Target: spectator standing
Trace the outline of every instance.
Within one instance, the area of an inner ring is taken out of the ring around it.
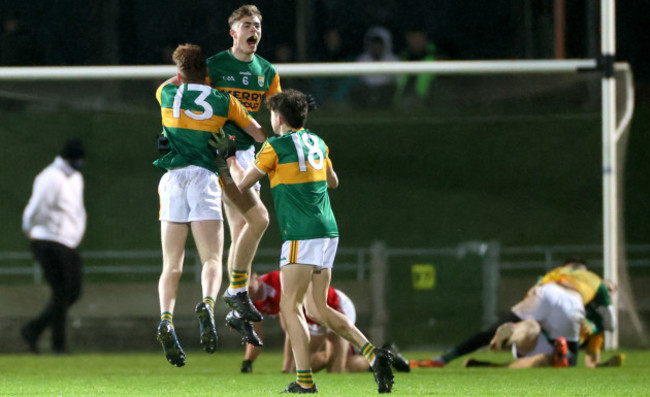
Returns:
[[[402,75],[401,76],[398,81],[395,98],[396,104],[406,108],[419,107],[424,106],[428,99],[431,85],[435,76],[432,74]],[[407,29],[405,36],[406,48],[401,54],[400,58],[404,61],[436,61],[436,48],[434,44],[429,41],[427,32],[423,29]]]
[[[41,313],[21,329],[21,335],[33,353],[38,353],[38,339],[47,327],[51,327],[51,346],[54,353],[61,354],[67,352],[66,339],[66,319],[68,310],[81,294],[82,278],[82,262],[77,249],[84,235],[86,227],[86,214],[83,197],[84,181],[80,170],[84,163],[84,149],[80,139],[71,139],[66,142],[60,155],[35,178],[32,194],[28,204],[23,213],[22,228],[31,241],[30,246],[35,258],[42,268],[44,276],[52,291],[50,300]]]
[[[363,107],[385,107],[391,104],[394,96],[397,84],[397,78],[392,75],[368,75],[360,77],[358,85],[355,88],[353,97],[356,103]],[[392,35],[385,27],[374,27],[369,29],[364,38],[364,51],[357,59],[358,62],[382,62],[397,61],[400,59],[393,53],[392,44]]]

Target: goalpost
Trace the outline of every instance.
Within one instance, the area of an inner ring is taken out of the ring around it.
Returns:
[[[631,68],[627,63],[615,63],[615,0],[601,0],[601,56],[597,59],[563,60],[524,60],[468,61],[404,62],[359,63],[276,64],[279,74],[283,77],[356,76],[360,75],[433,73],[441,75],[516,73],[565,73],[598,72],[602,74],[602,138],[603,252],[604,276],[619,284],[619,272],[621,236],[619,171],[617,151],[620,141],[632,118],[634,100]],[[166,78],[176,73],[175,66],[98,66],[76,67],[0,67],[0,81],[115,80],[133,80],[147,78]],[[626,107],[620,122],[617,122],[615,71],[624,73],[626,89]],[[618,348],[618,330],[607,335],[606,344],[608,348]],[[618,316],[619,298],[616,293],[612,298]]]

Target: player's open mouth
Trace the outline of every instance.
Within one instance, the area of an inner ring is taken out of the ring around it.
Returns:
[[[247,43],[251,45],[256,44],[258,41],[258,37],[259,36],[255,35],[253,36],[252,36],[247,39]]]

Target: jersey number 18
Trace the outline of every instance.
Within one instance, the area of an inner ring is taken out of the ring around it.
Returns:
[[[325,161],[323,152],[318,144],[317,140],[310,134],[306,133],[301,134],[302,140],[298,133],[295,133],[291,135],[297,152],[300,172],[307,172],[307,167],[305,159],[305,149],[307,149],[307,161],[314,170],[320,170],[324,167]]]

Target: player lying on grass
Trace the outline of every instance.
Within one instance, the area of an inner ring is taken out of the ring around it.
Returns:
[[[553,332],[545,327],[553,327],[568,330],[568,327],[562,327],[561,322],[571,320],[557,315],[552,310],[558,311],[551,306],[548,309],[550,321],[539,322],[529,318],[523,321],[514,323],[510,322],[500,326],[490,344],[490,348],[495,351],[499,350],[502,346],[512,346],[513,354],[517,360],[509,364],[497,364],[470,359],[465,362],[465,366],[506,366],[510,368],[544,367],[549,366],[564,367],[569,364],[574,365],[577,361],[577,353],[572,350],[563,338],[550,339]],[[604,310],[594,299],[585,308],[585,316],[581,321],[579,327],[579,345],[586,347],[585,366],[593,368],[599,365],[603,336],[605,330],[611,331],[615,329],[615,319],[609,310]],[[602,366],[620,366],[624,357],[620,356],[614,356],[606,363],[600,364]],[[617,288],[610,281],[606,280],[608,303],[610,295],[614,293]],[[557,277],[548,277],[546,285],[551,285]],[[554,347],[551,352],[550,341],[554,342]],[[532,289],[531,293],[537,293],[537,289]]]
[[[510,363],[496,363],[488,361],[481,361],[470,358],[465,361],[465,367],[498,367],[517,368],[546,367],[550,366],[561,367],[566,367],[568,363],[568,347],[562,337],[555,341],[553,353],[544,352],[536,354],[529,354],[519,358]],[[535,343],[541,338],[546,338],[545,332],[541,328],[538,323],[532,320],[525,320],[518,323],[508,323],[501,326],[490,346],[496,351],[501,343],[505,346],[513,345],[513,353],[517,358],[517,353],[530,349],[530,344]],[[586,349],[585,362],[585,367],[591,368],[604,367],[621,367],[626,355],[618,354],[611,357],[606,362],[600,362],[600,351],[604,340],[602,331],[591,335],[593,323],[585,318],[581,326],[581,346]],[[499,332],[501,338],[510,335],[504,343],[499,338]]]
[[[353,372],[367,372],[369,367],[367,360],[355,350],[350,348],[350,343],[323,326],[316,323],[307,316],[305,317],[309,325],[311,361],[312,369],[315,373],[325,368],[330,373]],[[280,299],[281,295],[280,272],[276,270],[260,276],[253,272],[250,280],[249,289],[250,296],[258,310],[268,318],[278,317],[283,330],[285,330],[284,322],[280,312]],[[351,299],[340,290],[330,287],[328,291],[327,305],[344,314],[353,324],[356,320],[356,309]],[[253,364],[261,352],[261,348],[247,343],[245,355],[245,359],[242,364],[241,373],[251,373]],[[288,335],[285,332],[284,358],[281,372],[288,373],[296,371]],[[385,347],[392,352],[394,358],[393,365],[396,370],[406,372],[410,370],[407,359],[400,355],[395,345],[389,343]],[[255,330],[259,335],[263,334],[263,322],[254,323]]]
[[[241,191],[249,189],[268,173],[273,198],[283,240],[280,262],[281,286],[280,308],[291,343],[297,370],[297,379],[284,390],[290,393],[316,393],[317,389],[313,379],[309,346],[309,333],[303,309],[303,304],[309,317],[326,326],[358,348],[372,367],[379,393],[391,393],[393,382],[390,351],[374,347],[349,319],[327,305],[327,295],[330,284],[333,264],[338,244],[338,229],[326,189],[338,187],[338,177],[333,168],[328,147],[322,139],[312,132],[304,128],[308,110],[308,99],[304,94],[295,90],[288,90],[268,98],[266,102],[271,114],[271,123],[277,135],[268,139],[257,156],[254,167],[249,167],[241,180],[237,176],[237,170],[232,173]],[[223,149],[223,153],[231,170],[240,168],[230,149]],[[229,143],[225,138],[217,140]]]
[[[558,281],[566,288],[579,292],[584,304],[593,302],[606,318],[611,319],[613,315],[613,310],[607,288],[604,282],[600,277],[586,269],[585,261],[577,258],[569,258],[561,266],[552,270],[540,278],[539,282],[530,289],[529,294],[540,285],[554,281]],[[410,366],[429,367],[442,367],[456,358],[463,356],[483,347],[488,346],[498,328],[505,323],[515,323],[523,320],[521,309],[526,307],[519,304],[512,307],[510,311],[486,329],[473,335],[443,354],[432,359],[412,361]],[[577,352],[577,344],[571,343],[570,347]]]
[[[208,144],[213,132],[217,132],[227,120],[231,120],[252,135],[265,134],[259,125],[246,111],[234,97],[217,91],[205,84],[207,70],[206,61],[199,46],[186,44],[177,47],[173,54],[173,60],[178,70],[178,74],[164,82],[157,90],[156,97],[161,107],[163,132],[169,143],[170,151],[153,163],[166,171],[159,182],[161,236],[163,259],[163,267],[158,286],[161,314],[161,321],[158,327],[158,339],[161,343],[167,359],[173,365],[182,367],[185,363],[185,354],[180,344],[174,328],[173,317],[178,286],[182,273],[186,242],[190,228],[196,245],[202,265],[201,282],[203,300],[196,305],[195,311],[199,321],[201,345],[206,352],[213,353],[218,342],[213,313],[214,301],[219,291],[222,275],[223,228],[221,208],[221,194],[215,161],[215,153]]]

